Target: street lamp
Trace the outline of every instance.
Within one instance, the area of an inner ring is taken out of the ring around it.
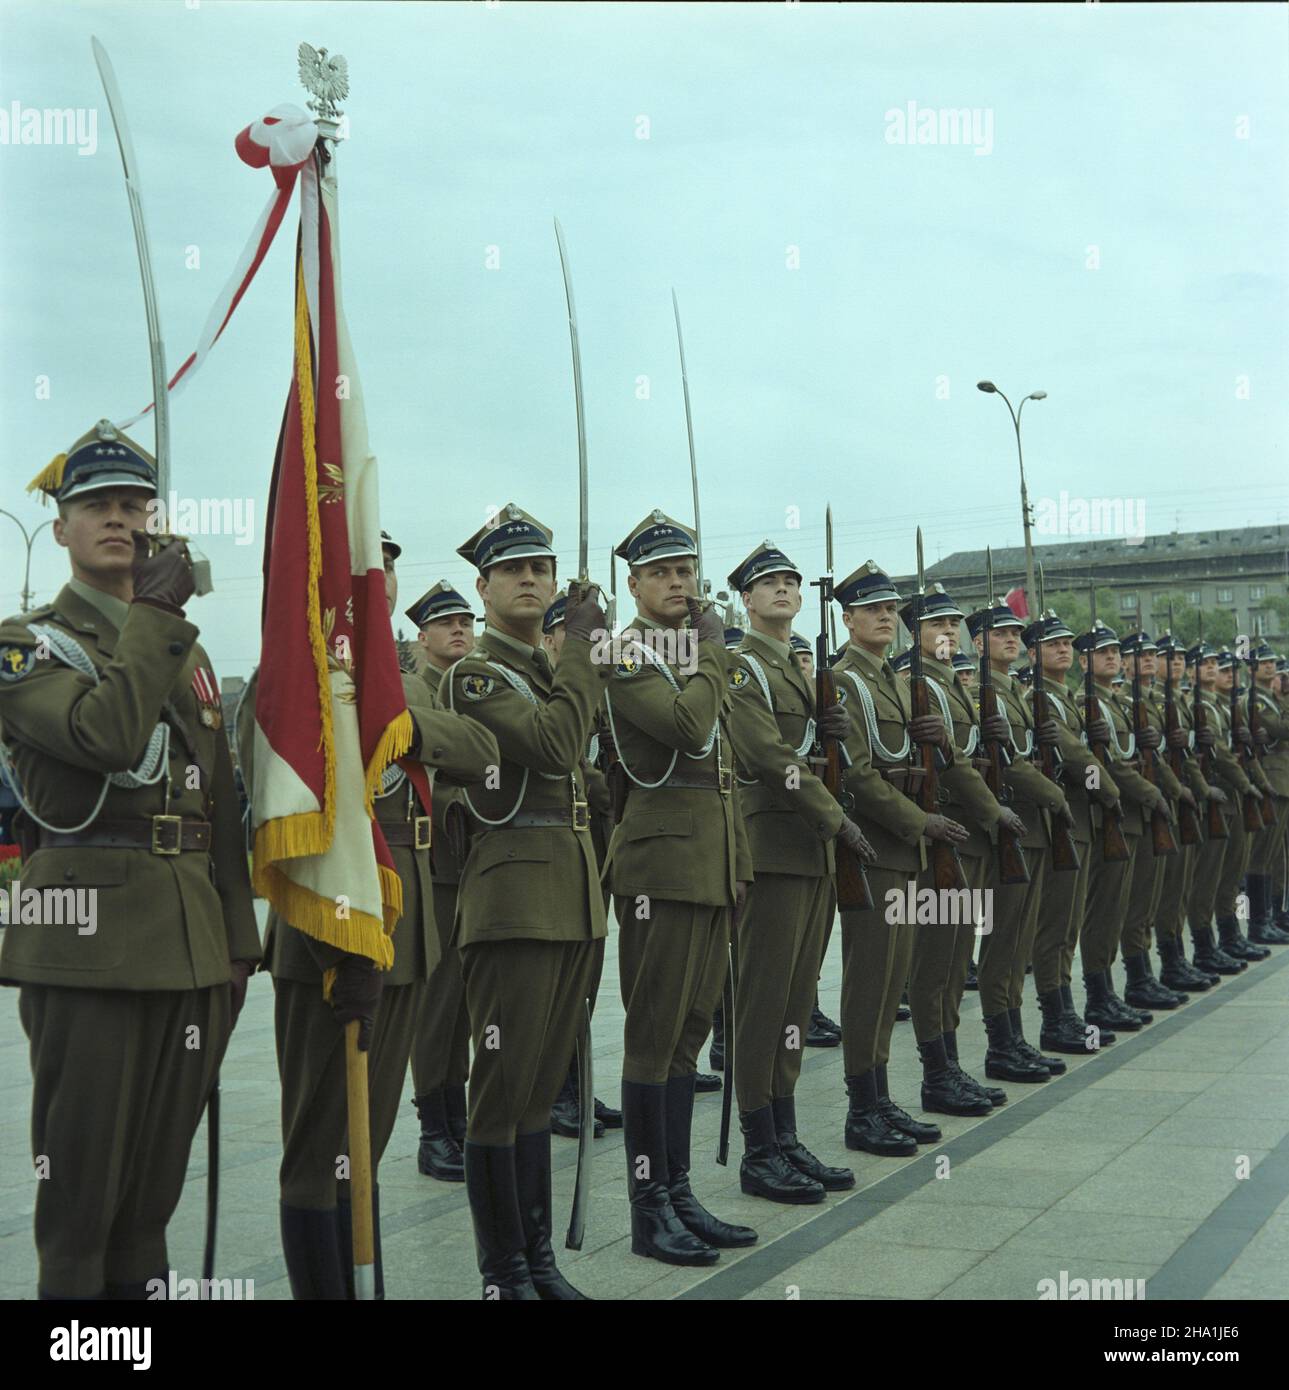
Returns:
[[[1009,399],[992,381],[984,380],[977,383],[978,390],[988,394],[998,394],[1006,404],[1012,419],[1015,430],[1020,471],[1022,512],[1026,569],[1026,598],[1027,610],[1035,592],[1034,560],[1031,535],[1032,513],[1028,500],[1021,443],[1021,416],[1026,401],[1046,399],[1047,392],[1040,390],[1032,392],[1021,401],[1019,410],[1013,410]],[[994,595],[987,595],[987,602],[992,603]]]
[[[0,509],[0,516],[6,516],[17,524],[22,532],[26,548],[26,557],[23,588],[21,599],[21,609],[23,613],[29,611],[31,594],[29,584],[32,547],[36,538],[44,527],[52,524],[52,518],[43,522],[29,535],[23,522],[17,517],[3,509]]]

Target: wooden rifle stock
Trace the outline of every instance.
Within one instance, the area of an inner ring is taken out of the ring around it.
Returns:
[[[1030,874],[1018,833],[998,825],[996,846],[1000,883],[1004,885],[1030,882]],[[979,679],[980,687],[980,705],[982,721],[998,714],[998,696],[993,684],[989,647],[990,626],[986,623],[983,628],[984,640]],[[1003,780],[1002,749],[999,742],[986,738],[984,742],[987,763],[985,777],[987,787],[1001,806],[1009,796]]]
[[[1207,730],[1207,708],[1199,678],[1199,662],[1197,659],[1193,684],[1193,721],[1198,743],[1199,735]],[[1210,797],[1206,804],[1206,830],[1208,840],[1222,840],[1227,838],[1227,828],[1221,806]],[[1211,748],[1200,745],[1200,768],[1207,785],[1215,785],[1214,755]]]
[[[1171,654],[1165,654],[1165,735],[1170,744],[1167,753],[1170,768],[1179,781],[1184,781],[1183,775],[1186,753],[1181,747],[1171,747],[1171,740],[1174,734],[1182,731],[1173,690]],[[1180,843],[1183,847],[1202,843],[1203,838],[1198,814],[1196,808],[1180,800],[1177,807]]]
[[[1161,807],[1157,807],[1151,814],[1150,828],[1153,852],[1156,857],[1175,854],[1177,847],[1168,818]],[[1142,695],[1138,653],[1134,652],[1133,703],[1133,727],[1138,737],[1150,727]],[[1159,790],[1158,770],[1155,750],[1143,748],[1138,744],[1141,755],[1141,772],[1146,781]]]
[[[1248,776],[1258,761],[1254,747],[1243,742],[1238,736],[1245,725],[1240,715],[1238,700],[1238,678],[1233,668],[1230,706],[1231,738],[1241,766]],[[1243,824],[1246,831],[1254,834],[1272,822],[1267,817],[1263,803],[1264,795],[1255,784],[1253,790],[1244,793],[1242,801]],[[1250,726],[1250,739],[1252,736],[1252,726]]]
[[[934,840],[929,847],[933,886],[938,890],[968,888],[956,847],[947,841]],[[939,814],[939,787],[935,748],[933,744],[915,744],[914,757],[922,769],[916,801],[926,814]],[[920,648],[920,622],[914,622],[910,664],[910,694],[914,719],[929,714],[929,697]],[[920,596],[914,606],[920,605]]]
[[[1049,818],[1049,837],[1052,853],[1053,871],[1058,872],[1076,871],[1082,862],[1069,825],[1064,819]],[[1042,639],[1035,643],[1036,655],[1034,680],[1032,684],[1034,720],[1036,728],[1050,722],[1051,714],[1044,682],[1042,659]],[[1059,776],[1056,749],[1050,744],[1038,743],[1038,762],[1043,775],[1050,781],[1059,784]]]
[[[1257,751],[1258,714],[1256,696],[1256,662],[1250,657],[1249,668],[1250,683],[1247,698],[1247,723],[1253,743],[1250,751],[1253,760],[1261,767],[1261,758]],[[1275,818],[1274,802],[1270,793],[1261,788],[1259,806],[1262,826],[1268,827],[1274,824]]]

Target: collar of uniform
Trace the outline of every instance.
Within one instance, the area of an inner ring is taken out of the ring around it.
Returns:
[[[926,672],[935,676],[945,685],[952,686],[957,683],[957,673],[950,663],[942,662],[934,658],[928,657],[923,653],[923,667]]]
[[[504,650],[518,655],[528,662],[533,662],[535,655],[540,649],[503,633],[489,624],[484,630],[483,636],[490,642],[499,646]]]
[[[1095,692],[1103,699],[1111,699],[1115,697],[1117,692],[1113,686],[1107,685],[1094,681],[1093,687]]]
[[[479,639],[479,645],[491,650],[496,656],[509,660],[512,665],[519,665],[523,672],[533,675],[548,687],[553,675],[553,664],[543,648],[535,647],[503,633],[489,625],[484,630]]]
[[[847,644],[839,665],[850,663],[860,668],[861,673],[880,678],[887,676],[894,679],[894,672],[886,658],[876,656],[857,643],[853,642]]]
[[[638,611],[625,626],[639,630],[647,630],[674,631],[684,630],[688,626],[683,624],[681,629],[675,629],[668,625],[661,624]]]
[[[437,695],[444,671],[428,662],[421,670],[421,676],[433,694]]]
[[[749,642],[762,645],[767,651],[775,656],[785,665],[792,667],[792,650],[789,643],[782,642],[761,631],[749,627],[745,634],[745,644]]]
[[[125,601],[96,589],[75,577],[68,581],[66,588],[90,605],[100,614],[119,632],[123,629],[130,607]]]

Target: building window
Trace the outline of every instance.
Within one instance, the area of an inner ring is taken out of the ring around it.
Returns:
[[[1198,588],[1186,591],[1186,602],[1192,606],[1197,607],[1201,605],[1201,592]]]
[[[1121,613],[1135,613],[1137,609],[1137,597],[1135,593],[1124,593],[1119,596],[1119,608]]]
[[[1267,586],[1263,584],[1250,585],[1249,597],[1251,601],[1265,600],[1267,592]]]
[[[1264,612],[1259,611],[1250,613],[1250,619],[1252,630],[1252,635],[1258,637],[1262,637],[1267,635],[1266,620]]]
[[[1233,601],[1233,589],[1229,587],[1224,588],[1218,588],[1216,594],[1216,601],[1219,603],[1229,603]]]

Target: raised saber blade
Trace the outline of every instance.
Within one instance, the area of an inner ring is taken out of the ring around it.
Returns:
[[[138,165],[125,115],[123,102],[110,58],[98,38],[91,37],[92,50],[104,89],[122,160],[142,282],[149,343],[152,380],[158,496],[168,506],[170,491],[170,471],[168,378],[150,250],[141,200]]]
[[[688,442],[695,523],[695,540],[698,553],[696,560],[696,572],[700,597],[705,591],[701,556],[702,546],[699,493],[690,396],[682,329],[677,296],[673,287],[672,292],[673,309],[677,334]]]
[[[579,582],[584,584],[588,581],[589,545],[589,515],[587,449],[580,347],[572,282],[564,238],[559,220],[555,217],[554,224],[566,296],[572,357],[578,440],[579,490],[579,535],[578,574]]]

